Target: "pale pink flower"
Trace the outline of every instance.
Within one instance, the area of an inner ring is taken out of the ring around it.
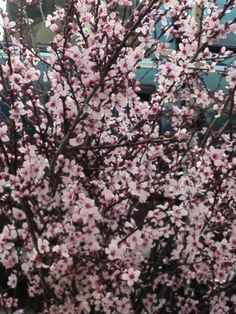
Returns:
[[[21,220],[25,219],[25,213],[21,210],[20,210],[17,208],[13,208],[13,215],[16,220]]]
[[[234,64],[229,70],[226,77],[226,80],[229,84],[229,86],[232,90],[235,86],[236,84],[236,74],[235,76],[236,69],[236,61]]]
[[[68,249],[65,244],[63,245],[57,245],[53,247],[52,252],[55,252],[61,255],[62,256],[67,258],[68,256],[69,258]]]
[[[39,252],[43,254],[44,253],[48,253],[50,250],[49,242],[45,239],[42,240],[40,237],[38,240],[38,246]]]
[[[12,104],[10,112],[10,118],[16,121],[17,122],[18,122],[21,116],[26,114],[26,110],[24,108],[24,104],[21,102],[14,102],[16,103]]]
[[[108,247],[109,248],[105,248],[105,252],[110,260],[120,259],[120,260],[124,258],[124,256],[126,249],[126,245],[123,243],[119,244],[119,243],[121,239],[119,238],[117,239],[113,239],[110,243]]]
[[[3,142],[5,142],[9,141],[9,136],[7,135],[8,129],[6,125],[2,125],[4,126],[0,127],[0,137]]]
[[[122,277],[121,278],[126,281],[127,281],[128,286],[130,286],[130,287],[134,285],[134,283],[138,281],[139,277],[141,272],[138,270],[134,270],[132,267],[125,272],[127,273],[122,274]]]
[[[16,287],[17,283],[17,276],[15,274],[11,274],[8,278],[8,283],[7,281],[8,286],[14,289]]]
[[[7,29],[11,29],[16,26],[16,23],[14,21],[10,21],[8,17],[4,17],[3,22],[5,28]]]
[[[145,189],[147,188],[147,184],[146,182],[138,183],[134,182],[136,181],[131,181],[127,184],[129,185],[129,189],[132,195],[138,196],[139,199],[141,203],[144,203],[147,199],[149,195],[149,192]]]

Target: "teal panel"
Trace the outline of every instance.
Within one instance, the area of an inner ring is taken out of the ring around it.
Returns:
[[[139,80],[142,85],[151,85],[156,86],[156,77],[157,70],[155,65],[151,60],[149,61],[143,61],[139,63],[138,68],[136,74],[136,79]]]
[[[224,70],[224,66],[217,66],[216,68],[216,72],[212,73],[203,74],[202,77],[207,89],[211,91],[215,91],[220,89],[225,91],[227,90],[226,88],[228,84],[227,84],[225,79],[223,75],[222,75]]]
[[[212,46],[219,47],[225,46],[229,49],[236,49],[236,34],[229,32],[226,38],[221,40],[218,42],[214,43],[214,45]],[[228,11],[227,11],[221,20],[221,23],[224,24],[228,22],[229,23],[236,19],[236,7],[235,7]],[[229,1],[227,0],[218,0],[217,3],[220,9],[223,9],[224,5]]]
[[[168,28],[172,23],[172,19],[166,16],[166,15],[168,11],[163,5],[160,7],[160,11],[164,12],[163,13],[163,15],[166,19],[166,25],[165,25],[160,21],[156,23],[155,28],[152,34],[154,38],[158,39],[162,42],[166,42],[169,43],[169,49],[177,49],[177,42],[173,35],[172,34],[168,35],[165,34],[165,29],[169,29]],[[164,33],[163,30],[163,26],[164,26]]]

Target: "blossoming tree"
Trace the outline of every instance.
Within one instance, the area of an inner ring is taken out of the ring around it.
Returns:
[[[235,254],[236,248],[236,177],[235,99],[236,81],[234,50],[223,47],[217,50],[211,49],[211,45],[225,39],[229,34],[236,34],[235,19],[224,22],[224,18],[236,5],[235,0],[226,0],[221,7],[219,1],[197,0],[144,0],[129,14],[118,12],[129,12],[134,2],[127,0],[67,0],[63,9],[57,5],[54,13],[44,17],[45,28],[50,32],[51,39],[46,57],[35,44],[25,39],[26,33],[22,31],[32,24],[26,13],[30,6],[37,6],[42,12],[41,1],[22,1],[18,20],[12,21],[7,13],[3,13],[5,40],[2,45],[2,57],[0,67],[1,92],[0,139],[0,207],[1,211],[0,256],[0,306],[8,313],[22,313],[27,306],[35,313],[234,313],[236,302]],[[151,60],[156,87],[148,102],[142,96],[142,80],[136,80],[142,60]],[[214,88],[210,88],[208,81],[215,77],[219,79]],[[176,49],[170,50],[173,40],[178,44]],[[158,33],[155,37],[153,30],[158,23]]]

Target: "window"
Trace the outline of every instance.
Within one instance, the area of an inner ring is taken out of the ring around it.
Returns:
[[[19,31],[18,30],[19,36],[24,37],[27,43],[31,43],[31,42],[43,45],[43,44],[47,44],[51,41],[53,37],[53,33],[49,29],[45,27],[44,19],[46,18],[48,14],[52,14],[54,11],[56,6],[64,7],[65,3],[65,0],[52,0],[48,1],[46,0],[42,0],[40,7],[38,4],[33,4],[29,6],[24,9],[22,4],[26,2],[22,0],[16,0],[13,2],[8,2],[6,5],[6,10],[8,13],[9,19],[14,21],[17,23]],[[32,24],[30,26],[26,24],[22,18],[25,16],[32,20]]]
[[[20,29],[19,34],[25,38],[27,43],[33,41],[38,44],[47,44],[52,40],[53,36],[52,32],[44,26],[44,19],[48,14],[52,14],[56,6],[63,7],[65,6],[65,0],[41,0],[41,7],[37,4],[33,4],[24,10],[23,7],[24,0],[15,0],[11,2],[0,0],[0,7],[7,11],[9,15],[9,19],[17,22],[18,29]],[[173,21],[169,18],[165,18],[167,12],[163,4],[160,9],[163,15],[163,19],[166,19],[166,25],[163,26],[162,22],[158,21],[153,32],[153,36],[163,42],[169,42],[169,49],[177,49],[177,42],[173,35],[168,34],[168,28]],[[227,36],[219,41],[212,44],[212,47],[218,49],[223,45],[230,49],[236,49],[236,35],[232,32],[227,34]],[[119,5],[118,10],[120,15],[124,20],[128,19],[135,7],[136,7],[140,4],[142,0],[132,0],[132,7],[125,8]],[[221,24],[236,22],[236,8],[234,8],[223,16],[221,20]],[[22,16],[26,16],[33,20],[32,24],[30,27],[26,25],[22,25]],[[226,0],[216,0],[215,3],[222,9],[230,1]],[[204,9],[204,14],[205,18],[209,15],[217,13],[217,11]],[[0,38],[2,41],[5,37],[1,31]],[[0,23],[2,22],[0,18]]]
[[[223,30],[225,29],[227,33],[222,32],[223,38],[215,41],[215,42],[210,44],[210,48],[217,51],[218,50],[223,46],[224,46],[229,49],[234,50],[236,51],[236,33],[234,29],[234,33],[229,31],[230,28],[233,27],[235,28],[236,20],[236,7],[232,8],[231,4],[230,9],[226,10],[222,17],[220,19],[220,23],[221,25],[225,25],[225,28],[223,26]],[[209,16],[214,18],[214,15],[218,16],[223,9],[230,3],[229,0],[218,0],[213,2],[218,6],[216,8],[212,7],[208,9],[204,9],[203,15],[205,20]]]
[[[230,49],[236,50],[236,34],[232,32],[231,32],[227,34],[226,38],[225,38],[214,44],[214,46],[219,47],[225,46]],[[236,22],[236,8],[235,6],[232,10],[225,14],[221,21],[223,23],[227,23],[231,24],[235,26]],[[227,0],[220,0],[218,1],[220,9],[221,8],[224,8],[223,7],[227,2]]]
[[[4,12],[6,7],[6,2],[4,0],[0,0],[0,9],[1,7]],[[4,36],[3,35],[2,29],[0,27],[0,40],[2,41]],[[0,14],[0,25],[2,25],[3,21],[2,22],[2,17]]]
[[[124,21],[128,19],[132,13],[133,10],[139,5],[142,0],[141,1],[139,0],[132,0],[132,6],[128,7],[126,7],[119,5],[117,9],[118,13],[119,12],[121,19],[125,20]]]

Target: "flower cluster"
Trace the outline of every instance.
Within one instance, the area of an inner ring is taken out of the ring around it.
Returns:
[[[15,32],[16,24],[4,15],[4,23],[6,42],[0,66],[0,86],[1,90],[0,119],[0,306],[9,313],[22,313],[25,306],[35,313],[123,313],[233,313],[236,302],[235,290],[236,212],[236,163],[235,108],[236,81],[234,51],[226,48],[212,49],[214,43],[220,47],[221,41],[234,31],[233,22],[223,19],[234,10],[235,1],[228,0],[222,9],[217,1],[199,0],[195,9],[197,18],[192,14],[193,2],[188,0],[142,1],[136,9],[133,1],[67,0],[64,9],[57,6],[55,12],[43,19],[52,37],[45,57],[37,47]],[[22,1],[22,12],[36,5],[37,1]],[[143,95],[151,77],[154,88],[153,95]],[[143,64],[151,65],[148,70]]]

